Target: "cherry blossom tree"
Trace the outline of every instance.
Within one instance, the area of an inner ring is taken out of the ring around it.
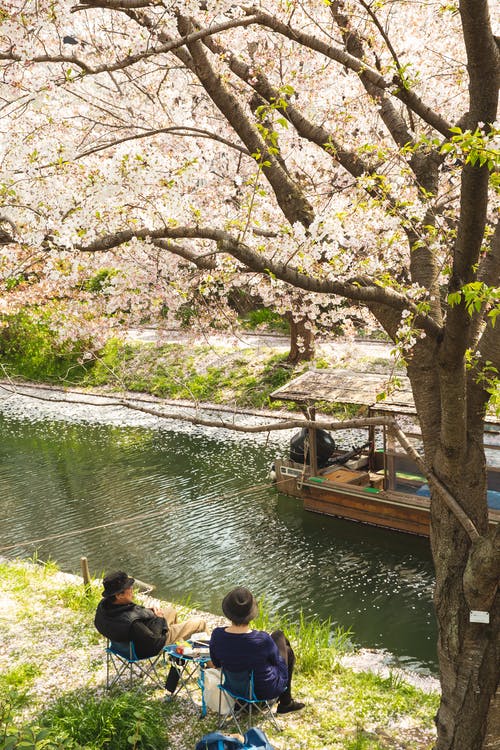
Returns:
[[[228,290],[240,285],[307,325],[331,328],[361,308],[387,332],[405,359],[422,431],[426,466],[440,481],[431,484],[431,544],[436,574],[435,601],[442,697],[437,717],[437,750],[493,750],[500,738],[500,529],[488,529],[483,431],[486,408],[498,395],[500,328],[497,324],[500,267],[498,90],[500,81],[499,18],[486,0],[459,0],[450,4],[346,0],[270,0],[252,6],[221,0],[173,2],[166,0],[39,0],[19,13],[18,0],[4,0],[2,7],[3,113],[6,135],[2,156],[1,215],[4,278],[23,279],[4,295],[4,303],[35,288],[22,275],[38,264],[45,289],[72,297],[79,278],[109,267],[119,270],[109,280],[108,303],[118,309],[135,299],[147,307],[159,300],[174,315],[191,290],[226,309]],[[470,622],[470,610],[489,612],[489,625]]]

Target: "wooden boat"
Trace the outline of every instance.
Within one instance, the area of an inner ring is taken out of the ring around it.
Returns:
[[[279,492],[301,498],[306,510],[418,535],[430,536],[430,502],[428,486],[416,463],[404,452],[385,425],[375,426],[368,421],[373,417],[396,416],[405,423],[404,434],[418,450],[420,442],[420,431],[408,380],[401,377],[398,389],[382,402],[377,402],[377,394],[384,390],[384,376],[350,371],[317,370],[307,372],[271,394],[272,400],[291,401],[299,405],[310,421],[315,421],[317,405],[322,403],[358,404],[364,408],[367,419],[367,440],[362,440],[358,450],[334,449],[326,462],[318,459],[318,431],[314,427],[308,430],[308,442],[302,456],[293,447],[291,457],[276,459],[274,466],[276,486]],[[493,418],[487,420],[485,432],[485,446],[488,463],[488,496],[490,525],[500,523],[500,421]]]

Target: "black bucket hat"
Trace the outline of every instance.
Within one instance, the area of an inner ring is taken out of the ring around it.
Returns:
[[[128,576],[126,572],[122,571],[117,571],[107,575],[103,579],[103,587],[102,598],[110,598],[134,585],[135,579]]]
[[[227,594],[222,601],[222,610],[226,617],[236,624],[247,624],[257,616],[258,612],[258,605],[252,593],[246,587],[237,587]]]

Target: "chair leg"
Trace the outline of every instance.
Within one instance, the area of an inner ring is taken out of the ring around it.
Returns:
[[[144,681],[150,680],[154,686],[160,689],[163,688],[164,682],[159,673],[157,667],[159,666],[161,657],[141,660],[134,660],[126,659],[113,652],[106,651],[106,689],[108,690],[119,684],[128,689],[132,690],[136,679],[140,679]]]

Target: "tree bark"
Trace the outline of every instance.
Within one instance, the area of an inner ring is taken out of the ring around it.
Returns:
[[[439,635],[438,642],[438,656],[440,668],[442,696],[436,722],[439,736],[434,750],[497,750],[500,746],[499,722],[500,626],[500,599],[497,588],[498,580],[491,579],[485,571],[498,569],[499,540],[484,553],[484,569],[476,569],[471,573],[474,589],[480,588],[479,595],[472,602],[474,608],[489,612],[490,624],[470,623],[470,606],[465,596],[464,581],[467,577],[472,548],[470,540],[454,518],[436,496],[431,501],[432,548],[436,566],[436,586],[434,598]],[[483,495],[483,489],[473,485],[467,477],[469,466],[456,467],[457,477],[461,478],[461,491],[463,496]],[[440,474],[442,461],[438,460],[435,465],[436,473]]]
[[[290,313],[287,317],[290,327],[290,351],[286,361],[292,364],[296,364],[302,361],[310,361],[314,358],[315,348],[315,341],[313,332],[306,324],[307,319],[301,319],[296,321]]]

